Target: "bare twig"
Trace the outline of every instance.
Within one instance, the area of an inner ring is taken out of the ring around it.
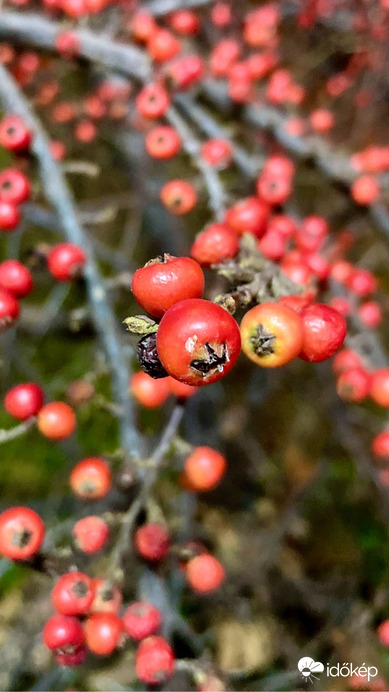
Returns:
[[[10,429],[4,429],[0,430],[0,443],[4,443],[20,437],[26,433],[35,425],[36,421],[36,417],[32,417],[18,425]]]

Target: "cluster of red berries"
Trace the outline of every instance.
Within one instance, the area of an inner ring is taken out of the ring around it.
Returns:
[[[37,384],[33,382],[29,382],[14,386],[7,393],[4,400],[4,405],[7,412],[14,418],[21,421],[37,418],[37,426],[40,432],[46,437],[55,441],[64,439],[70,436],[76,430],[76,418],[73,409],[67,404],[61,401],[53,402],[44,405],[44,393],[41,387]]]

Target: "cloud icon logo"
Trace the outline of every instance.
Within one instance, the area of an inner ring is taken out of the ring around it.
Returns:
[[[313,682],[312,678],[318,679],[316,674],[324,672],[324,667],[323,663],[319,662],[315,662],[312,658],[308,657],[304,657],[299,660],[298,665],[298,669],[301,673],[304,678]]]

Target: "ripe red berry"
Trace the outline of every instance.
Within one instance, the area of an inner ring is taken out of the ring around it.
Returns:
[[[76,522],[73,527],[72,532],[77,547],[83,552],[89,554],[95,553],[101,550],[106,544],[109,538],[109,526],[101,517],[92,515],[83,518]]]
[[[173,128],[168,126],[158,126],[149,131],[145,139],[145,147],[150,156],[157,159],[166,160],[175,156],[179,151],[181,147],[181,141],[179,136]]]
[[[319,133],[325,133],[332,129],[334,125],[334,116],[332,112],[327,109],[321,108],[323,109],[318,109],[312,112],[309,119],[312,129]]]
[[[266,223],[269,213],[269,208],[267,204],[255,197],[250,197],[238,202],[227,211],[224,219],[225,223],[233,229],[240,235],[244,233],[252,233],[258,237],[262,236],[266,228]]]
[[[46,437],[53,440],[60,440],[68,437],[76,430],[76,418],[73,409],[63,402],[51,402],[42,407],[38,415],[37,425],[41,433]]]
[[[294,259],[290,258],[286,255],[281,264],[282,272],[296,284],[300,286],[307,286],[311,283],[314,275],[312,271],[308,265],[306,261]]]
[[[16,386],[9,390],[6,395],[4,401],[5,408],[8,413],[15,418],[22,421],[37,415],[43,406],[44,396],[42,389],[35,383],[25,383]]]
[[[379,405],[385,407],[389,406],[389,368],[382,368],[372,373],[372,376],[370,394],[371,398]]]
[[[259,198],[269,205],[274,206],[283,204],[290,198],[292,191],[292,184],[289,178],[263,173],[258,179],[256,189]]]
[[[110,612],[101,612],[92,615],[88,618],[85,624],[84,629],[87,646],[94,654],[102,656],[108,656],[114,651],[121,642],[123,631],[123,627],[121,619],[117,614]]]
[[[172,29],[178,33],[184,35],[191,35],[195,34],[199,31],[200,27],[200,20],[196,12],[190,10],[182,9],[183,10],[178,10],[172,13],[169,18],[169,23]]]
[[[335,374],[338,375],[347,370],[361,367],[363,366],[363,362],[360,356],[356,352],[351,349],[344,348],[337,353],[334,357],[332,363],[332,368]]]
[[[346,401],[359,402],[365,399],[368,395],[370,391],[371,377],[362,367],[355,367],[357,368],[348,369],[341,373],[337,381],[336,389],[339,396]]]
[[[184,466],[185,480],[190,488],[197,491],[207,491],[213,489],[219,483],[225,472],[227,464],[224,456],[219,452],[207,446],[197,447],[185,460]]]
[[[230,164],[232,157],[232,146],[227,140],[219,139],[210,139],[201,146],[201,155],[204,160],[212,166],[219,169],[225,168]]]
[[[31,143],[32,137],[30,130],[26,126],[22,119],[16,115],[6,115],[0,122],[0,145],[4,148],[15,153],[23,152],[28,149]]]
[[[169,551],[170,545],[169,535],[163,525],[155,523],[149,523],[138,528],[135,534],[135,545],[138,552],[144,559],[151,561],[159,561],[163,559]]]
[[[141,11],[136,12],[132,18],[130,28],[134,37],[138,41],[147,43],[157,29],[158,28],[153,16],[144,10],[139,10]]]
[[[338,312],[332,308],[322,304],[316,303],[306,306],[300,313],[303,323],[303,343],[300,357],[304,360],[311,362],[319,362],[325,360],[333,355],[343,343],[347,332],[347,326],[344,317]]]
[[[203,553],[188,561],[185,571],[186,580],[193,590],[200,594],[206,594],[212,592],[220,587],[225,578],[225,572],[220,562],[214,557],[208,553]]]
[[[216,44],[210,56],[209,64],[212,74],[216,77],[226,76],[234,63],[238,60],[241,52],[241,45],[233,39],[225,39]]]
[[[99,499],[103,497],[109,492],[112,482],[112,478],[111,471],[108,465],[102,458],[96,457],[87,457],[78,462],[71,472],[70,479],[70,486],[75,494],[84,499]]]
[[[94,587],[92,579],[87,575],[81,572],[70,572],[61,576],[57,581],[52,591],[51,597],[54,607],[62,614],[75,616],[84,614],[89,608],[92,603],[94,595]]]
[[[383,320],[383,312],[381,306],[375,301],[367,301],[359,306],[357,313],[358,317],[362,324],[371,329],[375,329],[381,325]],[[0,272],[1,270],[1,264],[0,266]]]
[[[375,458],[380,464],[386,465],[389,461],[389,431],[384,430],[375,437],[372,442],[372,451]]]
[[[213,264],[219,263],[226,259],[233,258],[237,253],[239,249],[239,239],[237,233],[225,224],[214,223],[208,227],[197,236],[191,248],[191,255],[201,266],[208,267]]]
[[[351,194],[356,203],[363,206],[372,204],[378,200],[380,193],[380,189],[376,179],[369,175],[363,175],[355,180],[351,187]]]
[[[197,202],[197,193],[191,184],[182,180],[173,180],[162,186],[160,193],[160,198],[164,206],[174,215],[183,215],[190,212],[195,206]]]
[[[136,107],[139,113],[143,116],[152,119],[157,119],[164,115],[169,106],[170,101],[168,93],[163,87],[157,84],[151,83],[142,88],[139,93],[136,100]]]
[[[64,243],[56,246],[50,251],[47,258],[48,268],[53,277],[59,281],[68,281],[79,277],[86,262],[86,256],[83,250],[78,246],[68,243]]]
[[[117,585],[113,585],[110,581],[100,578],[93,579],[94,585],[94,598],[91,606],[89,610],[90,613],[105,612],[110,612],[118,614],[121,608],[123,599],[121,591]]]
[[[0,199],[0,231],[6,232],[13,231],[18,225],[20,221],[20,213],[18,208],[15,203],[13,203]]]
[[[156,633],[160,628],[162,620],[160,611],[154,606],[148,602],[140,601],[131,604],[125,611],[122,617],[124,628],[130,637],[136,641],[139,641]]]
[[[80,665],[84,662],[86,655],[85,641],[84,632],[81,624],[77,618],[59,614],[53,616],[47,621],[43,630],[43,640],[46,646],[53,651],[58,664],[68,666]]]
[[[281,233],[278,230],[269,228],[261,238],[257,242],[257,247],[265,257],[273,261],[277,261],[281,259],[285,253],[287,242],[287,238]]]
[[[385,620],[379,625],[377,629],[377,633],[380,643],[387,648],[389,648],[389,620]]]
[[[366,297],[377,289],[377,280],[371,272],[365,269],[360,268],[358,269],[353,269],[346,280],[346,284],[350,291],[351,291],[360,297]]]
[[[181,46],[180,41],[169,31],[158,27],[153,33],[147,44],[147,49],[150,56],[155,62],[165,62],[172,59],[180,52]]]
[[[19,315],[20,310],[18,301],[11,292],[0,287],[0,333],[10,328],[17,319]]]
[[[201,386],[213,383],[225,376],[233,367],[239,355],[241,343],[239,328],[235,320],[228,312],[218,305],[209,301],[198,299],[188,299],[179,302],[172,306],[164,315],[159,326],[157,334],[157,348],[159,357],[168,374],[184,383],[197,386]]]
[[[156,636],[152,636],[142,640],[136,653],[136,672],[139,679],[147,685],[156,685],[161,684],[169,679],[174,671],[174,654],[170,646],[162,637]]]
[[[81,47],[79,39],[75,32],[66,30],[60,32],[55,39],[55,47],[60,56],[64,59],[70,60],[75,58],[79,55],[81,51]]]
[[[0,287],[13,294],[17,298],[22,298],[28,295],[33,290],[33,280],[29,271],[25,266],[18,261],[10,259],[0,263]]]
[[[204,287],[204,274],[198,263],[193,259],[185,257],[173,257],[165,253],[162,257],[158,257],[148,262],[144,267],[137,270],[134,274],[131,286],[134,297],[142,308],[155,317],[160,317],[174,304],[181,300],[188,298],[199,298],[202,294]]]
[[[170,390],[167,378],[154,379],[144,371],[140,371],[132,376],[130,382],[130,388],[133,395],[138,402],[143,406],[147,408],[157,408],[163,404],[169,396]]]
[[[39,515],[33,510],[26,507],[21,507],[17,506],[6,510],[0,514],[0,554],[7,558],[14,560],[27,560],[39,551],[44,539],[45,533],[45,526],[43,521]]]
[[[30,197],[31,189],[30,183],[27,177],[20,171],[13,168],[3,170],[0,174],[0,200],[15,205],[23,203]]]
[[[255,306],[244,315],[241,324],[242,349],[249,359],[258,365],[265,367],[278,367],[286,364],[299,355],[303,342],[303,328],[301,318],[297,312],[283,303],[268,302]]]
[[[167,382],[168,382],[169,390],[172,394],[178,398],[185,399],[194,395],[198,391],[197,387],[191,386],[179,381],[174,378],[170,376],[166,378]]]

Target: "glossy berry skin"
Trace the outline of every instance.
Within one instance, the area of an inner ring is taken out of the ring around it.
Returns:
[[[108,524],[100,517],[92,515],[83,518],[76,522],[73,527],[72,532],[76,545],[82,552],[89,554],[93,554],[102,550],[108,541],[110,532]]]
[[[19,315],[20,311],[19,304],[17,300],[12,293],[0,287],[0,333],[10,328],[17,319]]]
[[[191,184],[183,180],[176,179],[167,183],[161,188],[160,195],[161,201],[168,211],[174,215],[184,215],[190,212],[195,206],[197,202],[197,193]]]
[[[219,452],[207,446],[197,447],[185,460],[184,466],[185,480],[189,487],[197,491],[207,491],[212,489],[218,485],[224,474],[227,466],[225,457]]]
[[[121,608],[123,599],[121,591],[117,585],[112,585],[111,581],[100,578],[93,579],[94,585],[94,598],[91,606],[89,610],[90,613],[107,612],[118,614]]]
[[[110,655],[117,647],[120,643],[123,632],[123,625],[120,617],[114,613],[108,612],[92,614],[87,620],[84,627],[85,636],[87,645],[90,651],[97,655],[104,656]]]
[[[168,374],[180,381],[190,385],[202,386],[214,383],[226,375],[233,367],[239,355],[241,343],[239,328],[235,320],[228,312],[218,305],[209,301],[198,299],[187,299],[179,302],[172,306],[164,315],[159,326],[157,334],[157,348],[160,359]]]
[[[31,191],[31,186],[27,177],[20,171],[16,169],[11,168],[3,170],[0,174],[0,200],[15,205],[21,204],[22,203],[29,199]]]
[[[188,298],[197,298],[201,296],[204,288],[204,274],[198,263],[193,259],[185,257],[174,257],[167,254],[149,262],[142,268],[137,270],[134,274],[131,286],[134,297],[142,308],[155,317],[159,318],[174,304],[181,300]]]
[[[33,289],[33,279],[28,269],[23,264],[16,260],[11,259],[0,262],[0,287],[9,292],[16,298],[22,298],[27,296]]]
[[[165,528],[161,524],[153,523],[148,523],[138,528],[135,534],[135,545],[138,553],[146,560],[154,562],[162,560],[168,553],[170,546],[169,536]]]
[[[13,231],[19,224],[20,220],[20,213],[16,204],[0,199],[0,231],[7,232]]]
[[[138,641],[155,634],[160,628],[162,620],[160,611],[154,606],[148,602],[140,601],[131,604],[125,611],[122,618],[125,631],[133,640]]]
[[[53,651],[58,664],[72,666],[82,664],[86,657],[85,638],[83,629],[81,624],[77,618],[59,614],[51,617],[46,623],[43,630],[43,640],[46,646]]]
[[[168,377],[157,379],[153,378],[145,372],[141,371],[132,375],[130,382],[130,388],[133,395],[138,402],[143,406],[151,409],[160,407],[166,400],[170,394],[169,384],[167,381]]]
[[[226,212],[224,222],[240,235],[246,233],[252,233],[258,237],[262,236],[266,228],[266,223],[269,213],[269,208],[266,203],[254,197],[250,197],[238,202]]]
[[[370,375],[362,367],[356,367],[358,368],[349,369],[340,374],[336,387],[338,395],[344,400],[352,402],[359,402],[364,400],[368,395],[370,391],[371,379]]]
[[[49,439],[54,440],[61,440],[70,436],[76,430],[76,418],[73,409],[63,402],[52,402],[42,407],[38,415],[37,425],[40,432]]]
[[[303,342],[303,332],[301,318],[293,309],[284,304],[268,302],[255,306],[244,315],[241,324],[242,349],[247,357],[259,366],[272,368],[284,365],[298,356],[301,350]]]
[[[389,406],[389,368],[382,368],[372,373],[371,387],[370,391],[370,395],[373,401],[379,405],[385,407]]]
[[[6,115],[0,122],[0,146],[15,153],[25,152],[31,144],[32,137],[31,133],[19,116],[15,115]]]
[[[18,420],[23,421],[37,415],[43,406],[44,396],[42,389],[35,383],[24,383],[14,387],[7,392],[4,401],[4,406],[6,410],[10,415]]]
[[[190,397],[194,395],[198,391],[197,387],[191,386],[179,381],[174,378],[169,376],[166,379],[168,383],[170,393],[180,399],[185,399]]]
[[[157,119],[163,116],[169,106],[169,101],[170,103],[168,92],[160,85],[152,83],[142,88],[137,97],[136,102],[136,107],[139,113],[144,117],[151,119]]]
[[[343,343],[347,332],[347,326],[344,317],[338,312],[332,308],[323,304],[316,303],[308,306],[303,309],[300,314],[303,322],[303,343],[300,358],[310,362],[320,362],[329,358],[333,355]]]
[[[14,560],[26,560],[30,558],[39,551],[44,539],[45,533],[45,528],[44,523],[40,516],[32,509],[20,506],[6,510],[0,514],[0,554],[4,557]]]
[[[51,250],[47,258],[48,268],[53,277],[58,281],[69,281],[79,277],[82,270],[86,262],[86,256],[81,247],[68,243],[64,243],[56,246]]]
[[[186,566],[185,574],[188,585],[195,591],[200,594],[207,594],[212,592],[219,588],[224,581],[225,577],[225,573],[224,569],[218,560],[207,552],[190,559]]]
[[[69,572],[60,577],[53,588],[51,596],[54,607],[62,614],[76,616],[84,614],[89,608],[92,603],[94,595],[93,582],[89,576],[81,572]]]
[[[375,437],[372,442],[372,452],[377,462],[378,460],[381,464],[386,465],[389,461],[389,431],[384,430]]]
[[[162,637],[156,636],[152,636],[145,639],[141,642],[137,651],[135,660],[136,672],[139,679],[147,685],[156,685],[161,684],[169,679],[172,675],[174,671],[174,654],[169,644]]]
[[[111,488],[112,482],[112,478],[111,471],[108,465],[102,458],[96,457],[87,457],[78,462],[71,472],[70,479],[70,486],[75,494],[84,499],[99,499],[105,496]]]
[[[168,126],[158,126],[149,131],[145,139],[145,146],[149,155],[156,159],[163,160],[167,160],[174,157],[179,151],[181,147],[181,141],[179,136],[175,130]]]
[[[233,258],[237,253],[239,249],[239,238],[236,232],[225,224],[214,223],[207,228],[197,236],[191,248],[191,257],[197,261],[202,267],[208,267],[214,264],[221,262],[226,259]]]

